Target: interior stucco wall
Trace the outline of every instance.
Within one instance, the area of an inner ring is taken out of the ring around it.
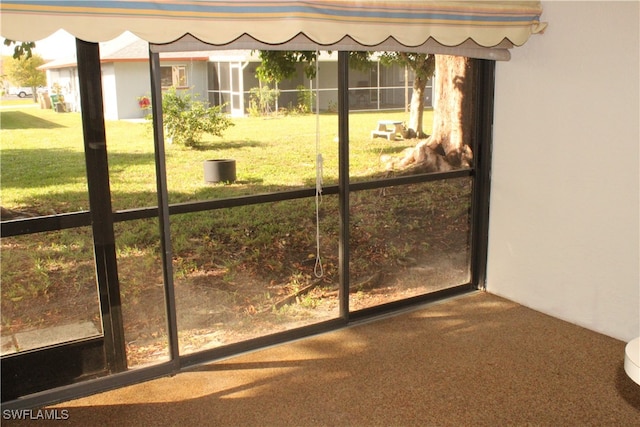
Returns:
[[[560,2],[543,2],[543,20],[550,24],[544,34],[533,36],[526,45],[512,50],[512,61],[497,64],[487,290],[543,312],[619,339],[627,341],[640,334],[639,167],[640,124],[639,51],[640,2]]]

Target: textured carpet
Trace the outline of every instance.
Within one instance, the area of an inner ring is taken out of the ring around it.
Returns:
[[[56,421],[54,425],[149,426],[169,425],[184,426],[471,426],[640,426],[640,388],[625,375],[623,368],[625,343],[548,316],[487,293],[479,292],[426,306],[407,312],[201,366],[173,377],[160,379],[60,404],[55,408],[68,411],[67,421]]]

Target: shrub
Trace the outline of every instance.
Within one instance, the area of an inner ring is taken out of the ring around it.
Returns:
[[[301,114],[307,114],[313,111],[313,105],[315,101],[315,93],[302,85],[299,85],[296,87],[297,91],[297,111]]]
[[[222,132],[234,123],[222,113],[222,106],[211,106],[199,100],[194,100],[190,93],[179,93],[172,87],[163,94],[162,104],[163,108],[163,120],[167,136],[171,138],[174,143],[184,145],[188,147],[198,147],[204,134],[209,134],[213,136],[222,136]]]
[[[250,88],[250,101],[249,114],[253,117],[268,115],[275,111],[276,100],[279,95],[279,91],[276,89],[270,89],[268,85],[266,85],[259,87]]]

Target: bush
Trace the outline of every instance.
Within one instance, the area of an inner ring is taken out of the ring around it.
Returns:
[[[190,93],[179,93],[172,87],[163,94],[162,104],[163,108],[163,120],[167,136],[171,138],[174,143],[184,145],[188,147],[198,147],[204,134],[209,134],[213,136],[222,136],[222,132],[234,123],[222,113],[222,106],[210,106],[199,100],[193,100]]]
[[[268,85],[265,85],[260,87],[255,87],[250,90],[250,100],[249,113],[251,117],[256,117],[268,115],[275,111],[276,100],[279,95],[279,91],[276,89],[270,89]]]
[[[308,114],[312,112],[315,101],[315,93],[302,85],[299,85],[296,87],[297,91],[297,109],[298,113],[303,114]]]

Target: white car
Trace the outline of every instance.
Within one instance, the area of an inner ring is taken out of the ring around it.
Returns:
[[[33,93],[32,88],[28,87],[11,87],[9,90],[9,95],[16,95],[20,98],[23,98],[29,96],[33,96]]]

